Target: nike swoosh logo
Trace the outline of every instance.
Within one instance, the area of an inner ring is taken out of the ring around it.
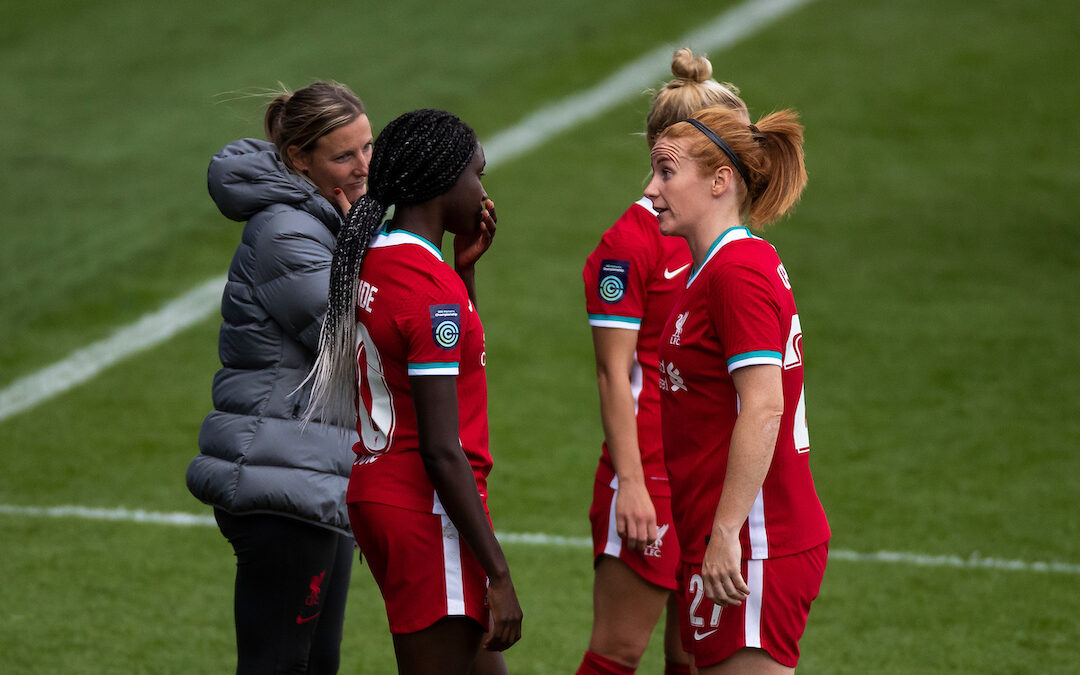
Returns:
[[[687,264],[672,271],[665,268],[664,274],[665,278],[669,280],[674,278],[691,265]]]
[[[296,618],[296,622],[299,626],[299,624],[303,624],[309,622],[319,616],[321,612],[317,612],[309,617],[301,617],[299,614]]]
[[[715,629],[702,633],[699,631],[695,630],[694,635],[695,640],[699,641],[717,632],[719,629]]]

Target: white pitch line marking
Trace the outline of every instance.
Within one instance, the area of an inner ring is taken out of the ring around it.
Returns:
[[[580,123],[594,118],[641,93],[669,75],[672,53],[676,47],[689,46],[699,53],[727,49],[811,0],[748,0],[725,11],[704,26],[681,37],[675,44],[658,47],[626,65],[596,85],[557,102],[542,107],[509,128],[483,143],[489,169],[533,149],[552,137]]]
[[[145,315],[137,321],[117,330],[111,335],[74,352],[61,361],[15,381],[0,392],[0,421],[29,408],[87,381],[106,368],[126,358],[156,345],[208,317],[219,308],[226,277],[215,277],[167,303],[155,312]]]
[[[951,555],[935,555],[904,552],[881,551],[868,553],[840,549],[829,551],[829,558],[834,561],[894,564],[929,567],[949,567],[965,569],[986,569],[1005,571],[1054,573],[1080,575],[1080,564],[1053,562],[1014,560],[980,556],[976,554],[966,557]],[[175,526],[217,526],[213,516],[181,512],[152,512],[139,509],[133,510],[122,508],[95,508],[80,506],[37,507],[0,504],[0,516],[44,517],[49,518],[76,518],[88,520],[127,522]],[[592,545],[591,539],[583,537],[569,537],[539,533],[515,533],[497,532],[497,538],[504,544],[518,544],[564,548],[589,549]]]
[[[190,326],[212,315],[218,309],[224,278],[215,277],[130,325],[119,329],[109,337],[76,351],[60,362],[12,382],[0,392],[0,422],[85,382],[104,369],[131,355],[155,346]],[[553,136],[595,117],[638,94],[668,72],[673,48],[665,45],[650,52],[623,67],[593,87],[541,108],[484,143],[488,171],[531,150]],[[746,0],[717,16],[712,22],[685,35],[675,43],[679,46],[688,45],[699,51],[726,49],[811,0]]]

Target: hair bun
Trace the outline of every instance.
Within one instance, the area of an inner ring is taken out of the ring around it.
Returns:
[[[684,47],[675,51],[671,66],[671,72],[676,78],[698,82],[704,82],[710,79],[712,75],[712,64],[705,55],[695,57],[690,48]]]
[[[283,91],[276,96],[267,106],[264,118],[264,130],[268,140],[276,145],[280,146],[283,140],[283,130],[286,120],[286,113],[288,104],[293,94],[282,86]]]

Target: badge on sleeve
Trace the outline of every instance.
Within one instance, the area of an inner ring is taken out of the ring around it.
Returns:
[[[444,304],[429,306],[432,330],[434,342],[441,348],[445,350],[451,350],[458,344],[461,330],[461,312],[459,304]]]
[[[616,303],[624,297],[627,285],[630,265],[629,261],[608,259],[602,261],[599,274],[597,291],[601,300],[607,303]]]

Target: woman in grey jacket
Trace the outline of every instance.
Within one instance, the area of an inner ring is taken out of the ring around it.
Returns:
[[[209,192],[225,217],[247,222],[232,261],[222,301],[219,353],[222,364],[212,383],[213,411],[205,418],[199,437],[200,452],[189,465],[186,484],[196,497],[212,506],[221,531],[234,547],[237,563],[234,603],[239,673],[336,673],[354,545],[344,499],[352,461],[355,430],[313,421],[302,429],[299,419],[308,402],[311,387],[301,385],[313,365],[326,308],[330,265],[343,215],[334,204],[364,195],[372,142],[371,127],[361,101],[344,85],[319,82],[292,93],[281,94],[266,107],[267,142],[247,138],[229,144],[212,158],[208,171]]]

